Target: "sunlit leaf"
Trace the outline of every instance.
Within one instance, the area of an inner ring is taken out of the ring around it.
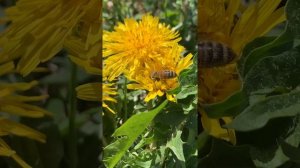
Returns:
[[[171,149],[178,159],[179,160],[180,160],[183,167],[185,167],[184,165],[185,159],[183,151],[183,140],[182,142],[181,137],[182,131],[179,130],[176,132],[176,136],[174,137],[168,142],[166,146]]]
[[[176,95],[176,98],[179,99],[183,99],[189,96],[190,95],[196,95],[198,93],[197,86],[193,85],[195,86],[182,87],[181,91]]]
[[[244,111],[233,120],[233,122],[227,125],[227,128],[232,128],[239,131],[248,131],[258,129],[266,125],[268,121],[275,118],[286,117],[294,116],[300,113],[300,91],[295,91],[290,93],[274,96],[269,97],[264,100],[254,104],[245,109]]]
[[[104,161],[107,166],[107,167],[112,168],[116,165],[125,153],[130,147],[134,142],[138,136],[142,133],[151,122],[156,115],[167,105],[168,101],[166,100],[159,106],[151,111],[139,113],[135,115],[134,115],[130,118],[120,127],[114,132],[113,136],[115,137],[119,137],[115,142],[109,145],[104,149],[104,153],[105,157]]]

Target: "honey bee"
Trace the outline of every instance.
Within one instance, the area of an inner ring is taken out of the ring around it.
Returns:
[[[199,59],[198,57],[199,65],[200,66],[205,68],[222,66],[229,64],[236,56],[236,55],[231,48],[230,48],[226,45],[225,44],[213,41],[201,41],[198,43]]]
[[[161,80],[170,79],[177,77],[177,75],[175,71],[169,70],[162,70],[158,71],[154,71],[152,72],[150,77],[151,77],[152,80],[156,80],[157,81]]]

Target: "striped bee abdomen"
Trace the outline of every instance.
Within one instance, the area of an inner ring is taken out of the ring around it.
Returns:
[[[228,47],[224,44],[218,42],[212,41],[200,41],[198,44],[198,49],[199,53],[198,62],[200,67],[205,67],[207,68],[212,67],[223,66],[231,62],[236,56],[236,55],[231,48]]]
[[[160,71],[153,71],[151,74],[151,79],[154,80],[162,80],[169,79],[177,77],[177,75],[175,71],[169,70],[162,70]]]

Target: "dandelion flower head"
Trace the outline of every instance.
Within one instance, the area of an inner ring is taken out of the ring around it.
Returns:
[[[118,23],[112,32],[104,31],[103,38],[103,47],[104,67],[109,73],[105,74],[109,81],[113,80],[121,74],[129,71],[137,73],[136,69],[140,69],[141,67],[145,67],[145,63],[152,61],[159,62],[161,57],[167,54],[172,47],[177,44],[180,40],[178,32],[171,30],[170,27],[162,23],[159,23],[159,19],[150,15],[145,15],[139,22],[132,18],[126,19],[125,18],[124,23]]]
[[[166,92],[167,99],[171,101],[175,101],[175,95],[167,93],[171,90],[179,86],[178,76],[182,70],[187,69],[193,63],[191,57],[192,59],[192,54],[189,54],[185,57],[181,56],[185,48],[179,45],[175,45],[167,54],[163,56],[159,62],[152,61],[145,63],[145,67],[138,67],[141,69],[136,69],[138,73],[129,73],[128,79],[137,83],[129,84],[128,87],[130,89],[143,89],[149,92],[145,98],[146,102],[158,96],[163,96]],[[158,72],[165,71],[165,70],[174,72],[176,75],[176,77],[168,79],[155,80],[151,77],[152,73]]]
[[[11,157],[22,167],[31,167],[27,163],[20,158],[14,150],[10,148],[10,146],[6,143],[2,137],[12,135],[20,136],[36,140],[45,143],[46,141],[46,136],[40,132],[18,122],[11,119],[11,115],[23,117],[38,118],[46,116],[50,116],[52,114],[41,108],[37,106],[28,103],[31,102],[43,100],[47,97],[46,95],[36,96],[29,96],[19,95],[18,92],[28,90],[38,83],[34,81],[29,83],[6,83],[0,82],[0,156]]]
[[[125,19],[124,23],[119,23],[112,32],[104,31],[103,41],[104,73],[104,77],[109,81],[113,80],[118,76],[122,74],[133,83],[128,84],[128,89],[141,89],[149,91],[149,92],[145,99],[146,102],[158,96],[163,96],[167,91],[175,88],[179,85],[177,77],[183,69],[188,68],[192,63],[192,55],[190,54],[183,58],[184,47],[178,44],[181,39],[177,31],[172,30],[171,27],[159,22],[159,19],[148,14],[143,16],[141,21],[138,22],[132,18],[128,19]],[[150,77],[153,72],[160,72],[166,70],[176,73],[176,77],[168,79],[158,80],[154,80]],[[170,94],[166,94],[167,98],[172,101],[175,101],[174,95]]]

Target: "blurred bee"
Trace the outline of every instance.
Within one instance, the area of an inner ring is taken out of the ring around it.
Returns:
[[[199,59],[199,66],[205,68],[223,66],[229,64],[236,56],[232,49],[225,45],[225,44],[213,41],[201,41],[198,43]]]
[[[157,81],[161,80],[170,79],[177,77],[177,75],[175,71],[169,70],[162,70],[158,71],[154,71],[152,72],[150,77],[151,77],[152,80],[156,80]]]

